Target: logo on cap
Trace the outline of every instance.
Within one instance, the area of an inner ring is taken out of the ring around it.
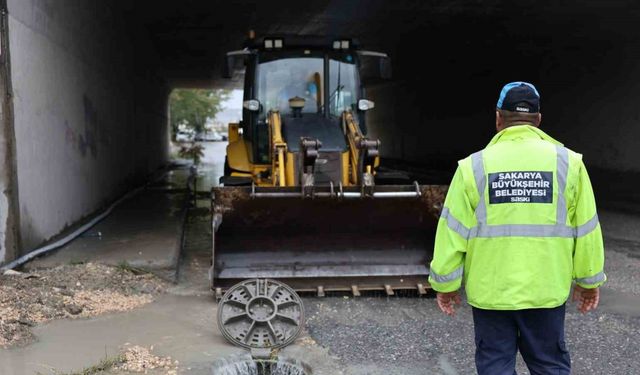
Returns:
[[[515,112],[538,113],[540,108],[540,96],[535,86],[530,83],[518,81],[510,83],[504,86],[500,94],[496,107],[503,110]]]

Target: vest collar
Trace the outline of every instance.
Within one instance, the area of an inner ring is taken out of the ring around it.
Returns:
[[[538,128],[530,125],[516,125],[505,128],[494,136],[487,146],[491,146],[499,142],[512,140],[531,139],[540,139],[545,140],[557,145],[562,145],[562,144]]]

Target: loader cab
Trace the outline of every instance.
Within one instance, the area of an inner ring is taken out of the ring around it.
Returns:
[[[302,136],[319,137],[323,143],[322,150],[327,151],[344,152],[347,147],[341,123],[343,111],[350,110],[355,116],[362,132],[366,134],[365,109],[359,108],[359,100],[365,98],[361,69],[372,69],[365,62],[374,56],[378,73],[369,75],[383,77],[388,72],[388,60],[384,54],[371,55],[358,50],[357,44],[352,41],[329,38],[304,37],[266,38],[248,40],[243,51],[235,52],[235,57],[242,57],[245,69],[243,117],[242,123],[243,137],[251,146],[251,162],[255,164],[266,164],[270,163],[269,136],[267,120],[269,111],[277,110],[282,115],[284,132],[288,146],[295,150]],[[228,53],[226,64],[228,73],[237,62],[229,58]]]

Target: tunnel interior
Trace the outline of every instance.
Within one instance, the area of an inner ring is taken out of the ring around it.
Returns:
[[[366,49],[388,52],[393,64],[393,79],[367,87],[367,96],[376,102],[376,108],[368,114],[369,134],[382,140],[382,159],[444,172],[443,184],[455,169],[456,161],[485,146],[495,132],[495,105],[500,88],[509,81],[534,82],[541,94],[542,128],[569,148],[582,153],[593,180],[597,197],[640,201],[635,185],[640,181],[639,115],[640,69],[637,63],[640,52],[640,4],[630,0],[559,1],[543,5],[534,1],[385,1],[381,0],[263,1],[103,1],[7,0],[2,52],[3,84],[10,100],[3,111],[2,151],[8,156],[0,183],[5,194],[1,202],[0,263],[31,249],[63,231],[144,180],[168,161],[167,97],[174,87],[241,88],[240,80],[223,80],[220,73],[223,53],[240,48],[249,29],[260,35],[329,35],[357,38]]]

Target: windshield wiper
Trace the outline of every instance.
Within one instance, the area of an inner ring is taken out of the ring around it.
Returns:
[[[338,97],[340,92],[344,87],[344,85],[341,85],[341,62],[337,60],[338,68],[337,86],[336,88],[332,93],[329,98],[329,102],[332,103],[333,98],[335,97],[334,113],[335,112],[337,112],[338,106]]]
[[[329,100],[331,101],[338,93],[344,89],[345,85],[338,85],[331,95],[330,96]]]

